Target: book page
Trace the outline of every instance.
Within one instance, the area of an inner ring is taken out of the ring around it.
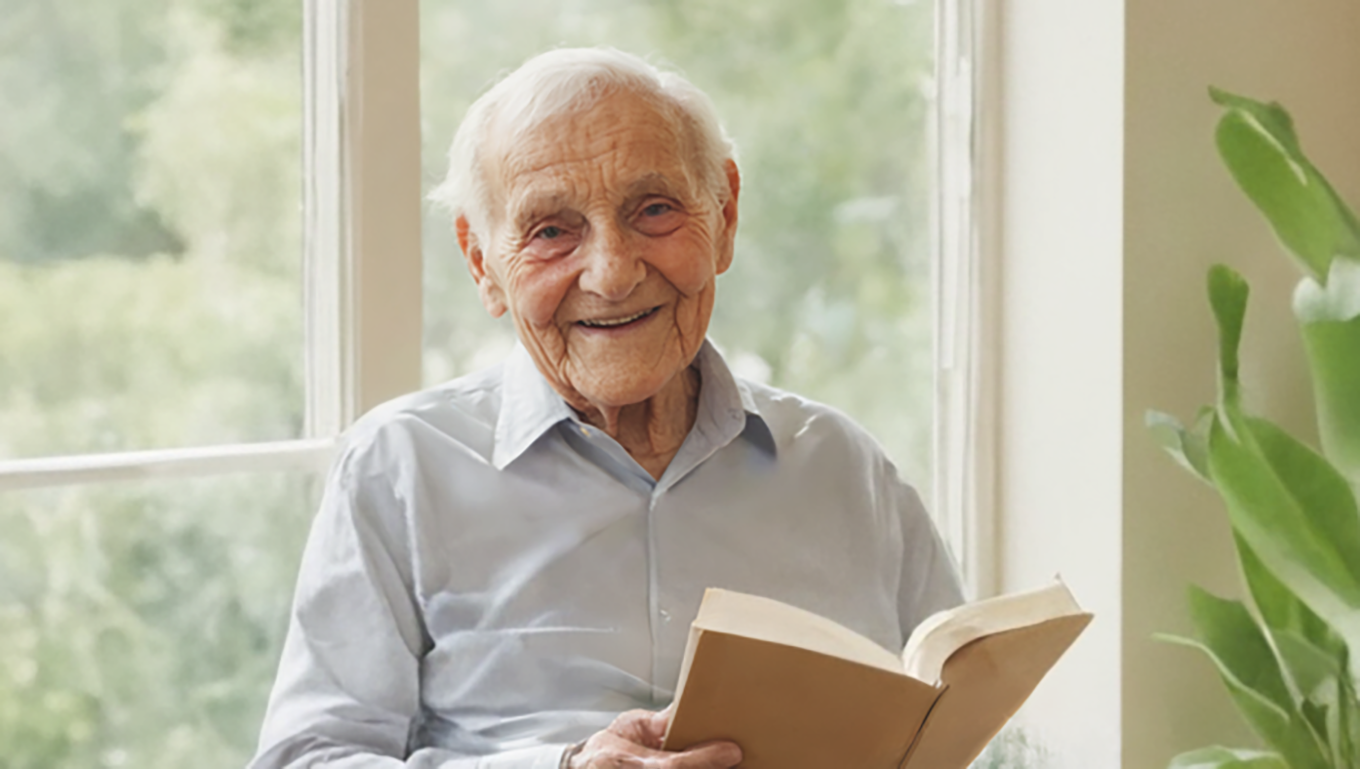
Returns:
[[[987,635],[964,646],[948,658],[940,675],[943,691],[909,753],[904,769],[963,769],[970,764],[1017,711],[1093,618],[1089,613],[1076,613]]]
[[[896,673],[902,673],[902,662],[896,655],[869,639],[829,619],[775,600],[711,587],[706,592],[693,627],[787,645],[856,662]]]
[[[942,669],[951,655],[969,643],[986,636],[1033,625],[1055,618],[1081,614],[1082,610],[1064,584],[1058,580],[1053,585],[1037,590],[1001,596],[963,605],[931,616],[914,630],[902,653],[901,665],[907,674],[924,682],[934,684],[939,683]]]

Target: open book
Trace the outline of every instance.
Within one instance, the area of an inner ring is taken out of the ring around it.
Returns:
[[[664,748],[675,751],[712,739],[732,739],[743,748],[742,769],[965,769],[1013,714],[1091,620],[1060,581],[1044,589],[984,600],[932,615],[913,632],[900,656],[829,619],[773,600],[726,590],[708,589],[690,634]]]

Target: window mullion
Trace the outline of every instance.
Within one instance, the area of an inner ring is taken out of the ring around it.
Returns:
[[[995,202],[996,134],[995,115],[1000,114],[993,40],[996,3],[991,0],[942,0],[937,10],[936,159],[935,273],[936,335],[935,506],[941,530],[960,561],[964,579],[973,594],[983,596],[998,593],[998,550],[996,546],[996,440],[993,433],[998,389],[997,372],[997,251],[999,219]]]
[[[306,174],[307,436],[320,437],[338,434],[363,412],[389,398],[421,386],[421,295],[419,73],[418,0],[306,0]]]

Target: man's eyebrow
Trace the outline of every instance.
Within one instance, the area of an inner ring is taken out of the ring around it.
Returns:
[[[511,200],[508,208],[512,216],[512,221],[517,225],[527,224],[534,220],[546,215],[558,212],[568,207],[567,196],[561,191],[538,192],[529,191],[523,195]]]
[[[625,198],[632,199],[650,194],[662,194],[672,197],[680,197],[684,186],[677,184],[664,174],[660,172],[651,172],[635,180],[628,186]]]
[[[506,208],[511,217],[510,221],[517,227],[523,227],[542,217],[572,208],[573,202],[569,194],[562,190],[529,190],[508,201]],[[679,199],[683,197],[686,185],[677,183],[664,173],[654,171],[646,174],[629,183],[625,191],[624,200],[631,201],[644,196],[659,194]]]

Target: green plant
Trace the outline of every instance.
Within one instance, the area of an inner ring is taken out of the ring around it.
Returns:
[[[1187,428],[1170,416],[1150,411],[1147,424],[1176,461],[1216,488],[1226,505],[1251,606],[1190,588],[1190,613],[1198,638],[1162,637],[1201,650],[1212,660],[1238,709],[1268,747],[1268,752],[1206,748],[1174,758],[1172,769],[1352,769],[1360,765],[1360,683],[1352,660],[1360,649],[1360,513],[1356,508],[1360,481],[1360,222],[1301,150],[1290,116],[1283,108],[1215,90],[1211,97],[1226,110],[1215,133],[1220,154],[1240,187],[1264,214],[1284,247],[1305,273],[1294,294],[1294,309],[1305,344],[1316,397],[1321,453],[1243,407],[1238,376],[1238,353],[1249,290],[1243,277],[1222,264],[1210,269],[1207,289],[1219,332],[1218,399]]]

